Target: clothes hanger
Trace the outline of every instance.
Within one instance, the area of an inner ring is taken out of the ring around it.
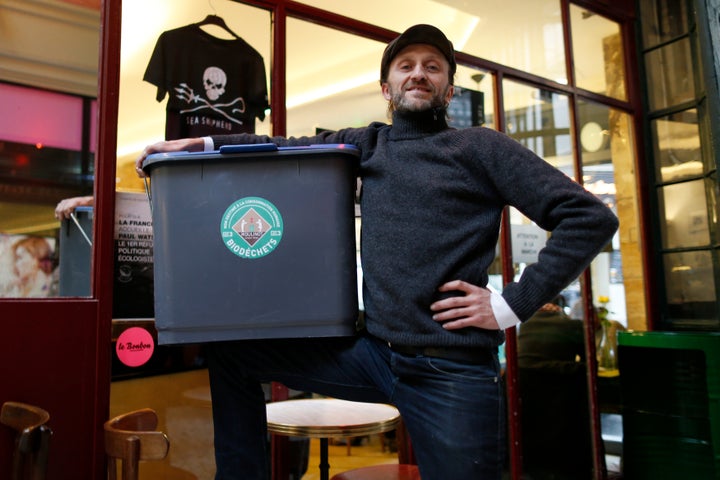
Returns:
[[[214,13],[212,14],[208,14],[205,19],[195,25],[199,27],[205,25],[214,25],[219,27],[223,29],[229,33],[237,39],[241,39],[238,35],[228,27],[224,19],[217,15],[217,11],[212,3],[212,0],[208,0],[209,5]]]
[[[229,33],[234,37],[238,39],[240,38],[236,33],[229,28],[223,18],[214,14],[208,14],[201,22],[195,23],[199,27],[205,25],[215,25],[220,27]]]

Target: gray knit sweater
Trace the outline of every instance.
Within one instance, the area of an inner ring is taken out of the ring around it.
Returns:
[[[527,319],[581,273],[612,237],[618,225],[617,218],[602,202],[564,174],[506,135],[487,128],[454,129],[447,126],[443,110],[408,114],[394,114],[392,125],[375,123],[363,128],[351,128],[310,137],[290,138],[244,135],[214,136],[215,148],[229,144],[261,143],[272,142],[284,147],[326,143],[354,144],[361,150],[359,170],[362,180],[361,210],[363,219],[361,240],[365,318],[368,331],[381,339],[402,345],[425,346],[472,346],[495,347],[504,340],[504,333],[473,328],[451,331],[445,330],[431,318],[430,304],[440,298],[437,288],[447,281],[458,279],[480,286],[487,286],[489,267],[494,259],[502,211],[506,205],[512,205],[542,228],[552,233],[537,262],[526,268],[520,280],[504,286],[502,296],[521,321]]]

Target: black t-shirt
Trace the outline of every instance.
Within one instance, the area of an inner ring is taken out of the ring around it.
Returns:
[[[164,32],[159,37],[143,78],[158,88],[156,98],[159,103],[168,95],[165,139],[172,139],[234,133],[255,133],[255,116],[263,121],[268,103],[264,60],[258,52],[242,39],[220,39],[205,32],[196,23]]]

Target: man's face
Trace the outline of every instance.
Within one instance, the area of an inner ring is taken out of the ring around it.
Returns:
[[[385,99],[391,102],[392,108],[401,112],[416,112],[449,105],[454,89],[449,80],[449,63],[439,50],[432,46],[424,44],[412,44],[400,51],[390,63],[386,82],[382,84],[382,92]]]

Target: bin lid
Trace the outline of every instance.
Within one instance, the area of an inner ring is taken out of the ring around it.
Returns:
[[[355,145],[347,144],[316,144],[305,146],[281,147],[271,143],[228,145],[222,146],[217,150],[200,152],[190,152],[186,151],[157,153],[149,155],[143,162],[142,169],[148,174],[152,168],[161,164],[183,162],[210,161],[221,161],[228,158],[235,160],[245,158],[255,158],[267,156],[302,155],[310,154],[314,155],[330,153],[339,153],[351,155],[355,158],[359,156],[359,150]]]

